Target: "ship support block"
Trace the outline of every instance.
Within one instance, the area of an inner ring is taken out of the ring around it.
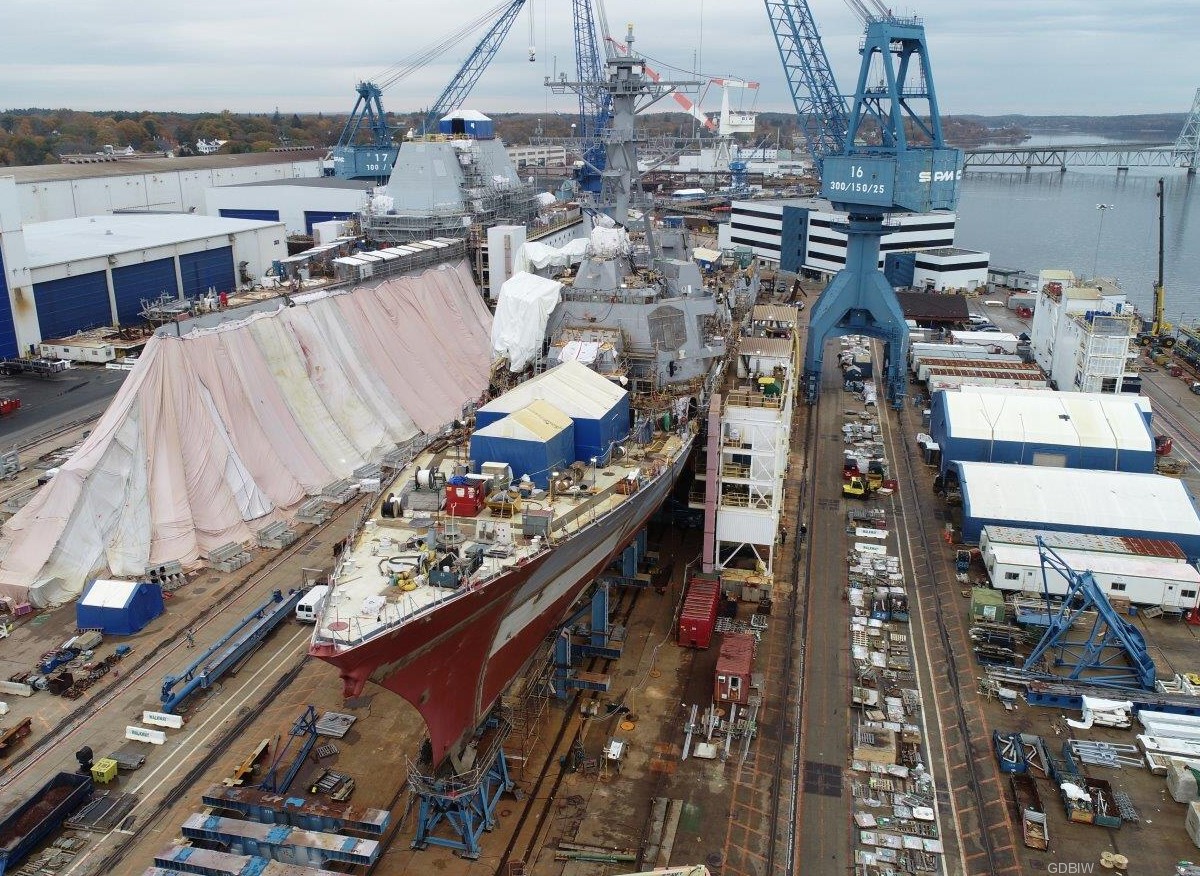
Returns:
[[[485,738],[490,738],[486,752],[477,758],[474,766],[464,772],[448,776],[428,776],[420,773],[410,764],[409,785],[419,799],[417,833],[410,847],[421,851],[432,845],[452,849],[466,859],[478,859],[481,853],[480,839],[483,833],[494,829],[498,803],[504,792],[515,792],[502,746],[510,726],[501,719],[489,722],[494,729],[485,730]],[[434,835],[439,831],[451,835]]]

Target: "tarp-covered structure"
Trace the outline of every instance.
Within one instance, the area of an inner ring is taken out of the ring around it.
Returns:
[[[77,626],[80,630],[98,630],[107,635],[134,635],[165,610],[161,587],[154,583],[124,580],[96,579],[89,583],[76,604]]]
[[[474,431],[470,441],[470,457],[478,465],[487,462],[501,462],[509,465],[515,478],[522,480],[527,478],[543,490],[549,486],[551,472],[565,470],[574,460],[574,425],[572,419],[548,402],[535,399],[527,406]]]
[[[1155,471],[1155,442],[1136,396],[1048,391],[998,391],[963,385],[958,391],[937,390],[931,396],[930,436],[941,447],[943,471],[957,461],[997,462],[1148,473]]]
[[[954,464],[961,488],[963,507],[962,541],[977,544],[984,526],[1006,526],[1169,540],[1179,545],[1192,563],[1200,557],[1200,517],[1185,483],[1162,475],[991,463],[961,462]]]
[[[533,241],[526,241],[518,251],[514,264],[520,270],[542,270],[549,267],[565,267],[581,262],[586,253],[589,241],[586,237],[572,239],[562,246],[558,247]]]
[[[574,461],[590,462],[593,457],[606,464],[614,446],[628,436],[631,427],[629,393],[621,387],[577,361],[566,361],[525,381],[497,398],[480,407],[476,413],[476,427],[481,428],[525,407],[535,400],[547,401],[571,418],[574,424]]]
[[[115,577],[141,577],[146,568],[176,561],[191,565],[216,547],[253,541],[258,530],[291,514],[302,502],[422,432],[433,434],[463,415],[464,405],[481,397],[490,377],[490,317],[465,262],[346,291],[176,337],[154,336],[136,366],[83,445],[36,496],[5,525],[0,548],[0,593],[41,606],[61,603],[79,593],[85,580],[107,572]]]
[[[515,373],[522,371],[541,351],[549,318],[560,300],[562,283],[525,272],[518,272],[503,283],[499,295],[491,333],[493,355],[498,358],[508,358],[510,370]]]

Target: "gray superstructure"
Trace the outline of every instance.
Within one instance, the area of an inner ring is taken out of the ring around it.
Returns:
[[[406,140],[400,148],[387,185],[372,199],[363,218],[364,231],[371,240],[382,243],[399,243],[436,237],[467,237],[475,230],[499,223],[530,223],[537,213],[533,189],[519,177],[501,140],[495,137],[490,120],[476,113],[459,113],[479,122],[466,129],[452,124],[450,133]]]
[[[644,60],[632,52],[632,32],[627,38],[631,54],[608,57],[603,88],[612,97],[611,123],[601,136],[605,149],[605,167],[600,171],[601,193],[590,213],[593,223],[589,245],[581,263],[564,277],[561,301],[551,315],[547,331],[551,360],[576,354],[572,341],[593,345],[597,370],[627,379],[638,405],[655,412],[673,408],[680,417],[688,413],[679,403],[689,400],[702,407],[726,356],[731,328],[731,306],[752,304],[758,280],[747,270],[718,290],[705,280],[691,256],[685,228],[655,228],[641,190],[636,151],[635,115],[685,83],[653,81],[646,76]],[[596,83],[547,82],[556,91],[595,88]]]

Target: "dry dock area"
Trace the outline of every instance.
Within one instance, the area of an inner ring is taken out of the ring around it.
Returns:
[[[307,530],[288,549],[256,551],[252,564],[234,573],[201,572],[172,594],[165,615],[126,642],[133,650],[77,701],[39,692],[26,699],[11,696],[0,729],[30,718],[31,733],[8,750],[0,780],[6,800],[20,800],[57,772],[76,770],[76,750],[145,756],[145,763],[96,788],[98,797],[137,796],[118,822],[58,833],[73,848],[35,852],[29,874],[139,874],[185,836],[246,830],[214,819],[202,796],[240,772],[249,786],[261,780],[274,758],[289,764],[289,731],[309,706],[356,719],[342,738],[324,738],[298,767],[290,793],[304,794],[331,771],[354,780],[350,802],[391,813],[374,865],[324,864],[340,872],[604,876],[670,864],[705,863],[714,874],[883,873],[864,853],[899,836],[910,872],[1017,875],[1099,863],[1101,852],[1126,856],[1132,873],[1170,872],[1176,862],[1200,856],[1182,828],[1186,807],[1170,798],[1163,778],[1141,769],[1081,765],[1082,777],[1110,782],[1138,815],[1118,828],[1071,822],[1052,781],[1035,774],[1050,837],[1047,851],[1025,848],[1008,777],[998,769],[991,732],[1037,734],[1056,758],[1071,737],[1128,746],[1133,730],[1069,728],[1062,711],[1002,702],[979,691],[983,669],[972,654],[970,608],[945,531],[957,513],[933,493],[934,468],[924,465],[914,438],[922,427],[919,407],[869,409],[842,390],[841,375],[831,366],[818,405],[795,412],[785,501],[786,555],[769,614],[743,602],[724,628],[756,633],[754,671],[762,705],[727,742],[718,721],[709,750],[701,748],[719,648],[683,649],[675,643],[676,612],[701,543],[701,531],[653,524],[649,547],[668,574],[655,587],[614,589],[610,615],[625,631],[620,658],[585,660],[579,671],[612,678],[609,692],[583,691],[561,701],[547,693],[544,657],[530,666],[522,689],[506,700],[515,724],[506,748],[516,793],[502,795],[476,861],[442,848],[412,849],[418,807],[404,780],[425,736],[418,714],[401,699],[370,685],[364,695],[345,703],[334,668],[304,656],[311,627],[285,622],[236,672],[185,702],[183,728],[166,730],[161,747],[123,740],[145,710],[157,710],[163,677],[192,661],[186,631],[205,649],[272,590],[299,585],[305,569],[327,567],[332,548],[359,519],[360,499],[345,505],[325,527]],[[849,586],[863,570],[861,543],[873,541],[907,594],[906,611],[861,631],[885,658],[892,712],[863,708],[866,684],[852,614],[866,590]],[[897,490],[864,501],[841,496],[846,423],[873,424]],[[1146,391],[1156,406],[1156,429],[1174,436],[1177,456],[1200,463],[1200,398],[1165,373],[1148,372]],[[923,778],[870,766],[865,727],[880,740],[890,719],[905,725],[898,737],[918,747],[932,785],[932,821],[893,819],[892,806],[919,807]],[[73,607],[20,621],[0,647],[2,677],[13,675],[74,632]],[[1161,677],[1198,671],[1196,626],[1141,615],[1133,619],[1149,642]],[[887,532],[866,537],[846,531],[849,511],[880,508]],[[319,836],[295,841],[299,848],[325,849],[332,842]]]

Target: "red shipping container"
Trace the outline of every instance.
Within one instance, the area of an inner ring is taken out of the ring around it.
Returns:
[[[755,639],[753,633],[727,633],[723,635],[715,672],[714,697],[715,701],[722,703],[743,705],[748,703],[751,683],[751,673],[753,662]]]
[[[679,623],[678,644],[682,647],[689,647],[707,649],[710,645],[716,621],[720,590],[719,582],[694,578],[689,584],[684,600]]]
[[[445,489],[446,503],[446,513],[454,517],[475,517],[482,511],[486,498],[484,489],[481,484],[447,484]]]

